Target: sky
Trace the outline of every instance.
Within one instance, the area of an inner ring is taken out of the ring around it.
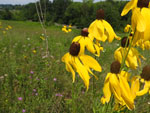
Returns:
[[[16,4],[22,4],[20,5],[25,4],[32,2],[39,1],[37,0],[0,0],[0,4],[11,4],[15,5]],[[94,0],[94,2],[100,1],[102,0]],[[81,0],[72,0],[75,1],[83,1]]]

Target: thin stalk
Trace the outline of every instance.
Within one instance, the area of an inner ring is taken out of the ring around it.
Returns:
[[[132,44],[134,37],[134,33],[133,35],[133,39],[132,37],[130,44],[129,42],[129,46],[126,54],[125,55],[125,56],[122,60],[121,69],[119,70],[122,70],[124,66],[125,62],[126,59],[132,46]],[[126,48],[127,45],[127,41],[128,43],[130,32],[131,34],[131,27],[130,29],[127,40],[125,46],[125,50],[127,47]],[[136,32],[136,29],[135,30]],[[125,53],[125,52],[124,51],[124,53]]]
[[[37,3],[35,1],[35,5],[37,13],[39,20],[40,23],[43,30],[45,36],[46,48],[46,56],[49,57],[48,43],[47,34],[46,28],[44,27],[44,23],[42,22],[38,8]],[[43,15],[43,13],[40,14]],[[40,2],[39,1],[39,3],[40,3]],[[40,6],[41,6],[41,5],[40,4]],[[41,11],[42,11],[42,10],[41,9]]]
[[[76,107],[75,96],[75,86],[73,82],[72,84],[72,112],[75,113],[76,113],[76,108],[75,105]]]

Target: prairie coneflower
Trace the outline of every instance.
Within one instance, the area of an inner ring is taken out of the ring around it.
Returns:
[[[121,47],[120,47],[114,52],[114,56],[115,60],[119,61],[121,64],[124,57],[125,59],[126,54],[127,55],[125,62],[126,66],[132,68],[132,69],[136,69],[138,66],[138,62],[141,67],[141,62],[140,57],[144,59],[145,59],[135,48],[131,47],[128,53],[128,56],[127,53],[127,52],[129,48],[128,45],[129,47],[129,39],[126,38],[128,37],[124,37],[123,39],[122,37],[121,43]],[[128,43],[127,41],[128,39]]]
[[[79,42],[81,46],[80,49],[81,47],[81,51],[83,54],[85,50],[85,46],[86,47],[88,51],[89,51],[97,56],[100,56],[100,51],[103,50],[103,47],[99,46],[98,45],[93,43],[93,41],[92,37],[89,36],[88,28],[83,28],[81,31],[81,35],[74,38],[72,42]]]
[[[141,90],[137,92],[136,93],[137,96],[141,96],[149,92],[150,95],[150,65],[146,65],[143,69],[141,75],[140,74],[141,77],[144,81],[143,80],[144,84],[144,88]]]
[[[84,54],[82,48],[83,50],[81,43],[79,42],[72,42],[71,46],[70,47],[69,52],[65,54],[62,58],[62,63],[63,61],[66,65],[66,69],[67,71],[72,73],[73,83],[75,80],[75,71],[76,71],[84,82],[85,85],[88,91],[89,85],[89,80],[90,78],[89,73],[95,76],[96,77],[90,69],[91,68],[97,71],[101,72],[102,70],[101,66],[99,64],[95,59],[90,56]]]
[[[119,38],[115,33],[111,25],[105,20],[104,19],[104,11],[103,9],[99,9],[98,11],[97,9],[96,20],[91,23],[89,27],[89,33],[98,40],[101,41],[105,42],[107,39],[110,43],[112,42],[114,38],[119,39]]]
[[[105,79],[103,90],[104,95],[101,99],[101,102],[104,104],[109,102],[110,101],[111,93],[114,95],[116,104],[120,104],[122,106],[127,106],[129,110],[134,109],[134,98],[133,100],[132,95],[130,87],[128,83],[128,81],[129,73],[125,72],[126,71],[121,71],[120,73],[120,69],[121,65],[118,61],[114,61],[111,65],[110,73],[108,73]]]
[[[150,40],[150,32],[149,34],[150,28],[150,21],[149,23],[150,17],[150,9],[148,8],[149,2],[149,0],[132,0],[126,4],[121,14],[121,16],[123,16],[127,14],[131,9],[132,11],[132,16],[131,20],[132,28],[135,33],[134,40],[133,39],[133,44],[135,44],[138,40],[142,38],[143,40],[144,38],[144,41]]]

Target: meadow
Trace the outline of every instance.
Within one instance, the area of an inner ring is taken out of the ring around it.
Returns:
[[[0,29],[0,94],[0,113],[19,113],[23,112],[30,113],[109,113],[113,112],[114,98],[111,98],[111,103],[103,105],[100,101],[100,99],[103,95],[102,89],[105,78],[107,73],[110,72],[110,65],[114,59],[113,53],[120,45],[120,41],[115,40],[111,43],[105,42],[106,43],[101,43],[104,48],[104,50],[99,57],[95,57],[95,56],[87,52],[85,53],[92,55],[99,62],[102,67],[103,71],[100,73],[94,72],[99,79],[97,80],[91,75],[89,90],[87,91],[81,78],[76,74],[76,78],[75,83],[72,83],[72,77],[71,73],[67,72],[65,68],[65,64],[61,62],[61,58],[64,54],[68,52],[72,39],[76,36],[80,35],[80,29],[72,29],[72,32],[66,33],[61,31],[62,26],[56,26],[54,25],[46,27],[46,32],[47,36],[43,36],[44,33],[41,27],[40,23],[36,22],[22,21],[8,21],[0,20],[2,24],[3,28]],[[126,110],[125,113],[150,113],[150,95],[147,94],[141,97],[137,97],[135,101],[135,110],[132,111]],[[143,56],[147,58],[147,60],[142,62],[142,67],[146,64],[150,64],[150,51],[146,50],[144,51],[139,48],[138,49]],[[138,75],[141,71],[141,67],[135,71],[131,70],[133,75]],[[6,30],[6,34],[2,32],[8,25],[12,26],[12,29]],[[126,35],[125,33],[121,32],[117,32],[118,35],[122,37]],[[46,43],[45,37],[47,37],[48,41],[48,51]]]

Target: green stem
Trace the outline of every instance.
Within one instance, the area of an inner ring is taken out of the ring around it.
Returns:
[[[75,86],[73,82],[72,84],[72,109],[73,113],[76,113],[76,108],[75,105],[76,107],[75,98]]]
[[[126,59],[132,46],[132,44],[134,37],[134,33],[133,35],[133,39],[132,37],[130,44],[129,42],[129,46],[126,54],[125,57],[123,56],[125,58],[122,59],[121,68],[120,70],[122,70],[124,66],[125,62]],[[126,47],[129,39],[129,36],[131,32],[131,28],[130,28],[127,40],[125,45],[125,49],[128,48]],[[136,32],[136,29],[135,30]],[[125,52],[124,51],[124,53],[125,53]]]

